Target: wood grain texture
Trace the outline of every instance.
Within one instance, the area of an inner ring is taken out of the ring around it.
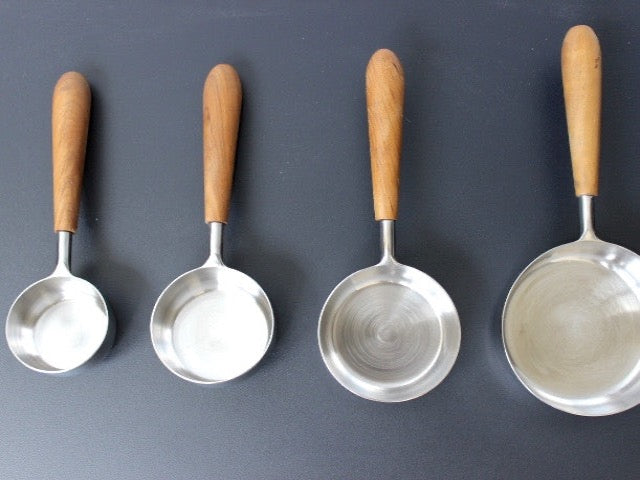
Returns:
[[[601,110],[601,52],[598,38],[589,26],[579,25],[570,29],[564,39],[561,57],[563,85],[575,190],[576,196],[598,194],[598,181]]]
[[[53,181],[54,228],[56,232],[62,231],[75,232],[77,227],[89,121],[91,101],[91,94],[89,84],[81,74],[76,72],[67,72],[60,77],[54,89],[52,101],[52,147]]]
[[[242,89],[239,77],[234,68],[226,64],[220,64],[213,68],[208,75],[204,85],[203,98],[203,136],[205,219],[206,223],[217,222],[227,223],[228,215],[232,185],[242,99]]]
[[[375,52],[369,61],[366,72],[366,91],[374,206],[375,220],[397,220],[400,158],[402,145],[402,129],[404,94],[404,76],[401,63],[394,53],[386,49],[382,49]]]

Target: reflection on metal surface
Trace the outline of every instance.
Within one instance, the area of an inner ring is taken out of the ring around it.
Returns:
[[[593,225],[593,196],[587,195],[583,195],[579,197],[579,206],[581,230],[581,235],[580,239],[585,240],[597,240]]]

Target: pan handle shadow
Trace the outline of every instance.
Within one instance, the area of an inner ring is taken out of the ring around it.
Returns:
[[[121,260],[107,243],[102,219],[108,217],[109,205],[105,205],[105,181],[104,168],[108,162],[104,155],[104,133],[108,128],[102,98],[99,88],[92,84],[92,104],[82,194],[79,236],[86,245],[86,249],[90,253],[88,263],[82,265],[77,274],[94,284],[101,292],[108,303],[116,325],[114,344],[108,356],[115,355],[119,350],[132,343],[123,341],[131,331],[131,321],[140,311],[139,303],[135,299],[144,298],[148,288],[148,284],[142,275],[130,265]],[[94,77],[102,78],[102,73]],[[92,75],[89,75],[90,84]]]
[[[525,389],[521,384],[509,365],[502,341],[502,312],[510,289],[520,272],[535,258],[549,248],[577,239],[579,235],[578,206],[574,193],[563,97],[563,89],[559,62],[549,65],[546,72],[538,76],[538,80],[532,83],[539,86],[536,92],[541,108],[536,109],[539,113],[537,120],[541,134],[534,137],[545,139],[531,144],[533,148],[539,149],[531,154],[531,158],[541,159],[538,166],[543,172],[543,184],[539,186],[543,194],[538,196],[536,206],[544,212],[545,224],[531,232],[531,237],[519,239],[532,247],[519,251],[524,252],[522,258],[513,258],[514,263],[502,269],[511,273],[500,288],[500,296],[493,299],[492,314],[487,333],[487,355],[492,369],[502,388],[507,391],[511,401],[516,401],[525,408],[543,411],[545,406]]]
[[[294,320],[299,314],[299,299],[307,283],[306,273],[287,251],[266,238],[267,230],[257,227],[262,222],[270,222],[266,218],[256,219],[252,218],[256,211],[262,212],[260,199],[264,186],[259,182],[267,182],[275,178],[277,171],[258,161],[262,156],[259,150],[261,139],[254,134],[259,130],[254,125],[256,98],[256,89],[250,86],[258,80],[251,64],[241,55],[233,55],[229,58],[220,60],[227,61],[237,69],[245,94],[243,98],[237,146],[229,219],[224,235],[224,250],[223,255],[225,264],[250,276],[263,288],[273,308],[275,329],[272,343],[268,352],[259,364],[245,375],[250,376],[263,367],[268,367],[287,350],[295,348],[289,333]],[[272,205],[274,211],[286,211],[287,205]]]
[[[241,271],[254,279],[264,290],[271,303],[274,313],[274,335],[271,347],[259,365],[245,375],[250,377],[258,368],[268,367],[287,350],[295,347],[292,341],[290,333],[293,322],[297,316],[299,302],[295,301],[296,293],[301,291],[307,283],[306,276],[300,265],[296,262],[284,251],[273,248],[272,244],[267,244],[263,238],[259,238],[248,232],[244,231],[234,235],[234,242],[227,242],[231,245],[227,250],[225,263],[231,267]],[[260,245],[259,250],[254,247]]]

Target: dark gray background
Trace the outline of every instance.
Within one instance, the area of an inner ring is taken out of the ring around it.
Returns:
[[[80,226],[73,254],[74,271],[96,284],[113,306],[119,329],[116,346],[105,361],[73,378],[54,378],[25,370],[2,343],[0,350],[0,479],[90,479],[565,478],[637,478],[640,474],[640,408],[607,418],[583,418],[561,413],[537,401],[515,380],[500,345],[500,313],[508,289],[519,271],[540,252],[578,236],[577,203],[573,196],[560,77],[559,51],[566,29],[579,22],[593,25],[602,43],[604,72],[601,197],[597,202],[597,228],[601,236],[640,252],[640,3],[635,1],[353,2],[240,1],[198,2],[30,2],[0,1],[0,254],[3,276],[0,299],[4,314],[22,288],[53,270],[56,241],[51,231],[50,97],[58,75],[73,68],[85,74],[92,85],[93,107]],[[402,404],[379,404],[358,398],[340,387],[324,367],[316,343],[317,318],[326,296],[342,277],[378,260],[378,232],[372,213],[363,75],[370,55],[379,47],[393,48],[404,64],[406,78],[405,137],[397,243],[399,260],[429,273],[449,291],[460,313],[463,334],[459,358],[448,378],[427,396]],[[278,330],[273,348],[252,375],[218,388],[203,388],[180,380],[162,367],[149,344],[148,321],[156,297],[175,276],[205,261],[209,235],[202,219],[201,88],[208,70],[220,61],[235,64],[244,84],[244,100],[231,219],[225,238],[225,262],[255,277],[273,301]]]

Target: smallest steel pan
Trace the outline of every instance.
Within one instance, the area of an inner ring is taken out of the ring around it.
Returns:
[[[503,314],[503,341],[508,360],[518,378],[531,393],[544,402],[565,412],[589,416],[610,415],[630,408],[640,403],[640,257],[625,248],[595,239],[578,241],[556,247],[537,258],[520,274],[508,295]]]
[[[388,259],[379,264],[353,273],[336,286],[321,311],[318,333],[319,346],[326,366],[339,383],[353,393],[367,399],[385,402],[399,402],[413,399],[430,391],[446,377],[456,360],[460,343],[460,326],[455,306],[446,292],[437,282],[423,272]]]
[[[76,72],[67,72],[60,77],[54,89],[52,101],[52,148],[54,227],[58,241],[58,261],[52,274],[34,283],[24,290],[13,303],[8,313],[5,328],[7,343],[14,356],[26,367],[39,372],[58,375],[78,371],[81,367],[102,356],[110,347],[114,339],[115,323],[101,294],[92,284],[70,273],[71,238],[77,227],[90,113],[91,95],[89,84],[83,76]]]
[[[94,358],[100,358],[110,346],[113,340],[114,328],[104,299],[93,285],[86,281],[67,273],[57,273],[33,284],[20,294],[11,307],[7,318],[5,332],[9,347],[14,356],[24,365],[35,371],[52,374],[63,374],[76,369]]]

